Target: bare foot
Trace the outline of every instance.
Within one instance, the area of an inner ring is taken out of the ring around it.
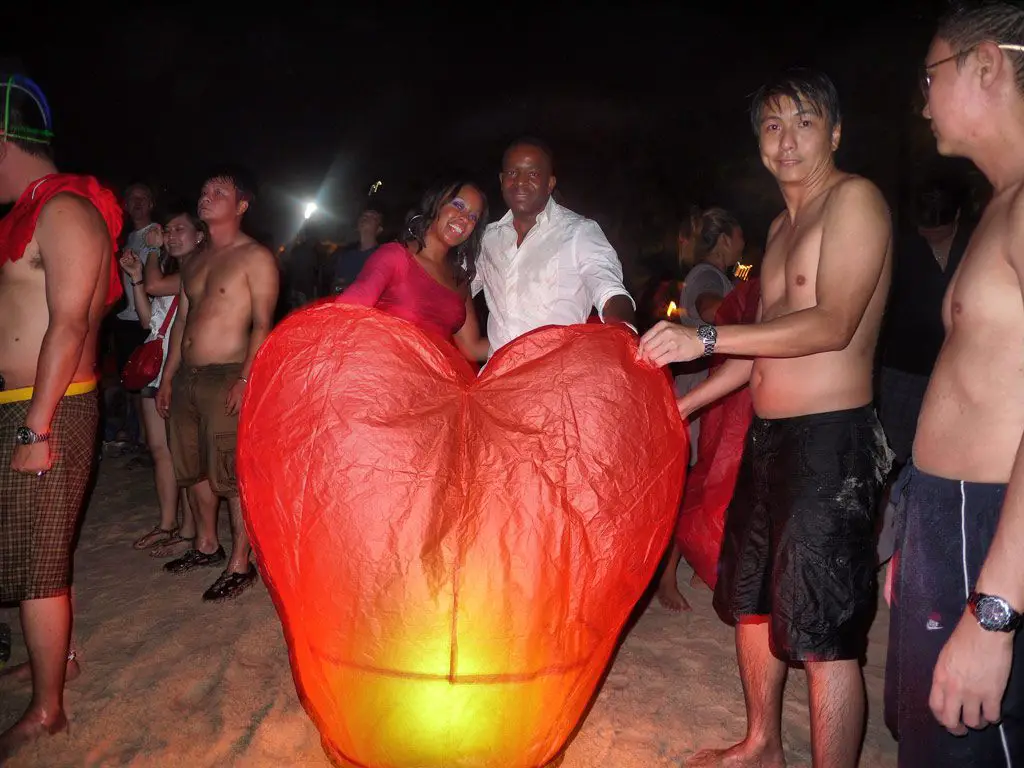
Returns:
[[[687,600],[683,597],[673,579],[670,583],[663,580],[659,585],[657,596],[660,604],[670,611],[679,613],[680,612],[690,611],[691,607]]]
[[[31,682],[31,668],[28,662],[24,662],[0,670],[0,680],[9,680],[21,682]],[[77,660],[71,660],[67,662],[65,682],[69,682],[74,680],[81,675],[81,669]]]
[[[164,529],[157,526],[136,540],[132,545],[134,550],[144,550],[164,543],[176,535],[176,529]]]
[[[0,735],[0,764],[22,747],[41,737],[56,734],[68,728],[68,721],[62,710],[55,715],[49,717],[38,713],[28,712],[16,723]]]
[[[685,768],[785,768],[785,757],[780,747],[772,750],[764,749],[759,750],[748,746],[745,741],[724,749],[712,749],[702,750],[687,760],[684,764]]]
[[[174,541],[156,546],[149,551],[149,556],[155,558],[161,558],[178,557],[194,546],[194,537],[182,537]]]

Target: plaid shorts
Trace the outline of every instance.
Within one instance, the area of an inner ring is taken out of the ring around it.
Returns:
[[[71,580],[71,547],[85,492],[94,466],[98,421],[98,395],[94,392],[64,397],[59,403],[52,422],[50,444],[53,463],[51,470],[42,477],[13,472],[10,467],[15,447],[15,431],[24,424],[31,401],[27,400],[0,405],[0,603],[53,597],[68,593]]]

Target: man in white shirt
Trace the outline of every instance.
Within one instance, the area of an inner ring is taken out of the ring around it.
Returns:
[[[623,271],[617,255],[598,224],[565,208],[550,198],[556,186],[551,151],[538,139],[518,139],[505,150],[500,177],[503,199],[510,209],[503,218],[486,228],[472,288],[474,296],[483,289],[489,311],[487,331],[492,353],[519,336],[546,325],[584,324],[595,307],[603,322],[621,322],[635,331],[635,304],[623,284]]]

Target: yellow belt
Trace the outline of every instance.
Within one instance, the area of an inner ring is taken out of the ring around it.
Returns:
[[[34,387],[30,386],[8,390],[0,390],[0,405],[31,400],[34,392]],[[72,396],[84,394],[91,392],[97,389],[97,380],[91,380],[76,382],[72,382],[65,391],[64,396]]]

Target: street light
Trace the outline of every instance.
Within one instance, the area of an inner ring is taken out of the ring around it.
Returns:
[[[304,219],[307,220],[316,212],[318,208],[315,202],[308,202],[305,204],[304,215]]]

